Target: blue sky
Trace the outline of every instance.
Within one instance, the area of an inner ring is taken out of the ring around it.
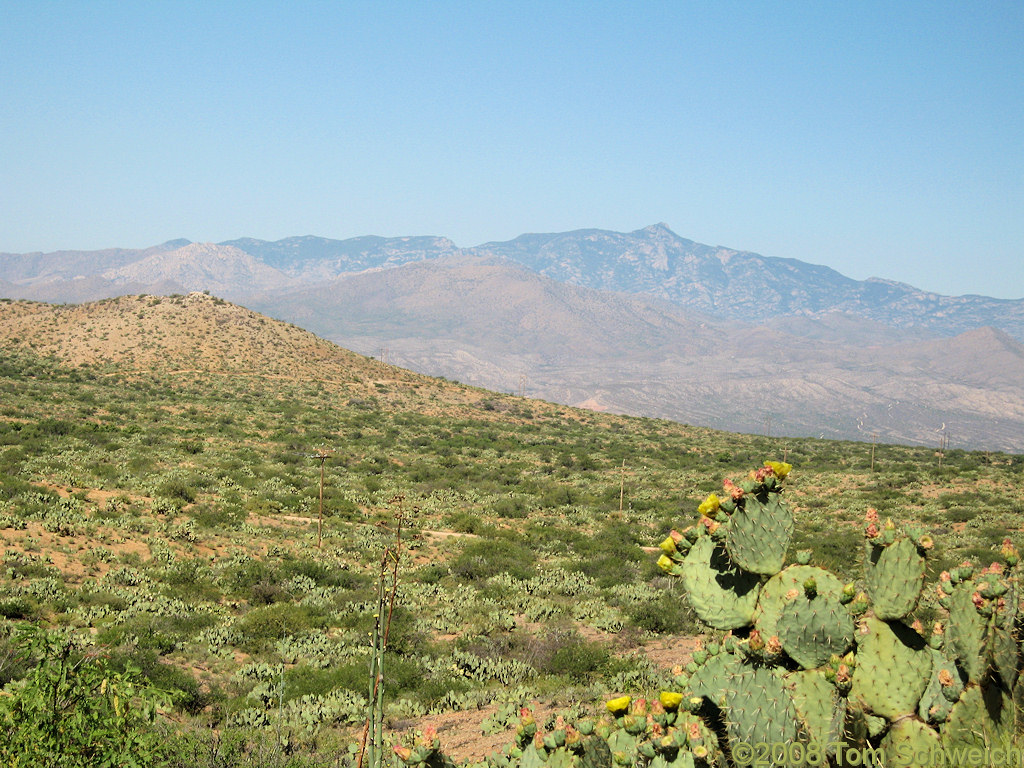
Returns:
[[[1024,2],[898,2],[355,2],[0,2],[0,252],[146,246],[179,237],[200,241],[293,236],[446,235],[465,247],[521,234],[593,227],[627,231],[663,220],[679,235],[702,242],[828,265],[852,277],[884,276],[943,293],[1024,298]]]

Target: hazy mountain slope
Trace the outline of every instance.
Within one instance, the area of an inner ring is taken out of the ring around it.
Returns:
[[[332,339],[370,335],[382,339],[457,340],[500,355],[529,355],[536,360],[558,361],[620,356],[627,358],[668,348],[694,355],[710,347],[711,340],[698,323],[631,297],[592,291],[546,279],[520,267],[493,259],[458,256],[433,261],[409,264],[399,268],[339,278],[324,286],[251,298],[246,303],[260,311],[298,323]]]
[[[498,260],[462,256],[338,279],[326,287],[263,296],[252,305],[267,313],[294,321],[346,346],[428,374],[444,376],[502,391],[519,391],[548,400],[625,413],[657,416],[730,430],[861,439],[933,444],[944,422],[959,445],[1024,451],[1024,348],[1004,333],[985,328],[950,339],[923,341],[892,331],[887,336],[878,324],[851,317],[831,318],[836,330],[816,339],[790,335],[781,327],[756,327],[693,320],[677,311],[629,297],[567,286]]]
[[[104,272],[102,276],[115,285],[155,285],[162,281],[169,281],[178,284],[188,291],[208,290],[222,296],[236,297],[258,291],[289,286],[292,280],[281,272],[257,260],[249,254],[237,248],[203,243],[192,243],[181,248],[154,254],[133,263]]]
[[[97,275],[90,275],[72,279],[28,285],[16,285],[4,293],[4,297],[34,301],[60,303],[80,303],[97,301],[127,295],[151,294],[161,296],[184,293],[188,290],[176,281],[161,278],[155,282],[144,282],[116,281]]]
[[[119,268],[165,251],[174,250],[188,244],[188,240],[176,240],[146,249],[109,249],[93,251],[60,251],[48,253],[32,253],[22,254],[0,253],[0,279],[25,286],[48,283],[98,275],[106,270]]]
[[[524,235],[505,243],[488,243],[470,250],[479,254],[494,255],[520,263],[548,277],[601,290],[648,294],[713,315],[749,322],[760,322],[779,316],[844,312],[901,328],[920,328],[944,335],[952,335],[985,325],[997,327],[1024,341],[1024,299],[1012,301],[976,296],[947,297],[919,290],[903,283],[878,279],[856,281],[826,267],[798,261],[703,245],[680,237],[661,223],[628,234],[592,229],[545,235]]]
[[[771,327],[792,336],[814,340],[844,343],[856,347],[879,345],[889,345],[905,341],[934,339],[937,334],[920,327],[896,328],[877,321],[844,312],[827,312],[815,316],[797,315],[775,317],[770,320]]]
[[[670,354],[638,366],[603,360],[601,381],[596,382],[584,367],[546,367],[531,377],[529,393],[542,398],[597,405],[616,412],[642,413],[715,428],[764,434],[855,439],[916,444],[936,445],[943,426],[953,446],[1024,451],[1024,388],[980,383],[940,365],[943,359],[972,354],[978,340],[970,334],[947,340],[933,358],[906,355],[901,347],[850,352],[832,345],[792,347],[780,355],[776,346],[751,344],[746,334],[730,334],[722,339],[722,351],[696,360]],[[993,366],[1006,365],[1014,370],[1006,378],[1020,372],[1018,348],[989,361]]]
[[[705,311],[730,314],[738,303],[754,311],[744,319],[757,320],[777,315],[833,308],[837,294],[852,288],[856,282],[828,268],[782,259],[769,259],[753,254],[699,244],[679,237],[662,223],[627,234],[594,229],[548,235],[524,235],[506,243],[489,243],[476,247],[473,252],[496,255],[525,265],[547,277],[603,290],[650,294],[683,305],[695,305]]]
[[[339,240],[310,236],[288,238],[272,242],[246,238],[225,242],[220,245],[236,247],[292,277],[308,282],[325,280],[343,274],[379,268],[399,266],[409,262],[443,257],[459,251],[454,243],[447,238],[426,236],[387,238],[376,236],[368,236]]]

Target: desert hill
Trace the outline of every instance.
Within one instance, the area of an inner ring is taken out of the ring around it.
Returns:
[[[131,294],[168,295],[206,290],[277,319],[297,324],[340,345],[427,374],[595,409],[660,417],[728,430],[934,444],[943,427],[962,447],[1024,451],[1022,348],[1024,341],[1024,302],[973,296],[941,296],[883,279],[856,281],[826,267],[689,241],[660,224],[624,234],[595,229],[524,236],[463,250],[444,237],[362,237],[340,240],[306,236],[272,242],[243,238],[219,244],[172,241],[149,249],[0,255],[0,293],[13,298],[78,302]]]
[[[710,320],[634,294],[611,294],[551,280],[503,260],[461,256],[338,278],[324,288],[253,296],[247,303],[273,317],[288,318],[341,345],[371,355],[386,354],[389,360],[405,367],[499,391],[523,391],[532,397],[618,413],[643,414],[730,431],[936,445],[942,429],[960,445],[1015,451],[1024,450],[1024,347],[1006,334],[988,327],[937,340],[914,330],[898,331],[873,321],[840,314],[830,315],[809,334],[807,317],[753,326]]]
[[[73,366],[105,364],[128,371],[159,370],[217,371],[312,378],[318,370],[336,379],[354,367],[367,366],[361,358],[288,324],[273,321],[241,307],[199,292],[171,298],[152,296],[127,296],[83,305],[52,305],[30,302],[0,302],[0,316],[4,346],[18,346]]]
[[[502,398],[498,394],[409,371],[345,349],[295,325],[276,320],[202,292],[172,296],[127,296],[78,305],[56,305],[24,301],[0,301],[0,352],[28,352],[67,367],[88,367],[126,377],[170,376],[178,380],[200,382],[213,377],[279,381],[294,386],[307,385],[344,401],[366,402],[367,406],[406,409],[456,419],[469,413],[484,420],[507,416],[516,406],[480,411],[480,403]],[[538,418],[563,416],[567,409],[554,404],[537,402],[530,405]]]

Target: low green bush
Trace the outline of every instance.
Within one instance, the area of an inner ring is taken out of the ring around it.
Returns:
[[[451,573],[465,582],[481,581],[501,573],[506,573],[516,579],[525,580],[534,575],[535,551],[517,542],[487,539],[473,542],[467,545],[451,566]]]
[[[163,697],[143,680],[135,669],[113,670],[103,655],[81,652],[68,637],[33,628],[24,632],[19,641],[19,651],[35,664],[21,685],[9,689],[9,696],[0,697],[0,763],[11,768],[88,768],[129,765],[145,768],[165,765],[171,751],[153,725],[158,710],[164,702]]]

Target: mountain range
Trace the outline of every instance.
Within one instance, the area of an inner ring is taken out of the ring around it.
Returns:
[[[695,243],[658,224],[628,234],[598,230],[523,235],[511,241],[461,249],[444,237],[364,237],[342,240],[300,236],[272,242],[246,238],[213,245],[176,240],[152,248],[0,255],[0,296],[72,304],[125,294],[168,294],[207,291],[273,317],[295,323],[343,346],[424,373],[594,409],[653,416],[734,431],[874,440],[1024,452],[1024,301],[975,296],[942,296],[884,279],[854,280],[824,266]]]

